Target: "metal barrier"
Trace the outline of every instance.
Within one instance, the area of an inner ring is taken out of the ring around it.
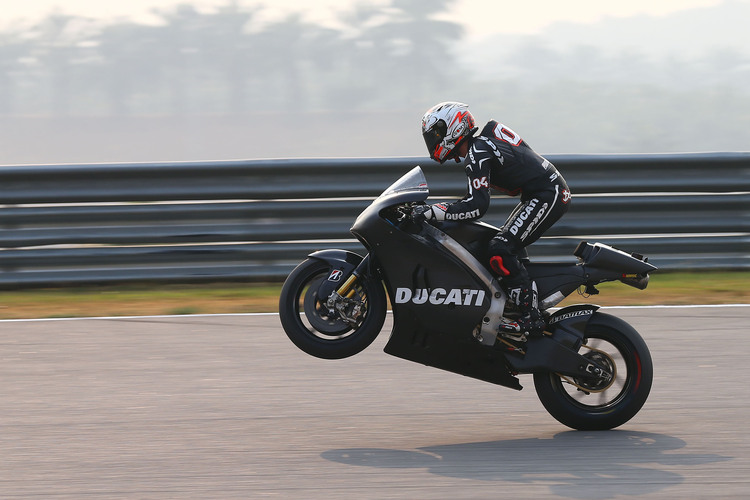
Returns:
[[[351,223],[368,202],[415,164],[422,164],[434,199],[458,199],[465,193],[465,175],[458,166],[439,166],[425,158],[390,158],[382,159],[315,159],[136,164],[0,166],[0,286],[15,287],[152,280],[173,281],[239,280],[254,281],[280,281],[313,249],[343,248],[362,253],[364,249],[348,232]],[[566,177],[574,196],[570,211],[539,241],[529,248],[533,260],[574,260],[572,253],[579,240],[599,241],[647,255],[656,266],[669,269],[750,268],[750,153],[715,153],[707,154],[623,155],[547,155]],[[500,226],[518,199],[497,196],[484,220]]]

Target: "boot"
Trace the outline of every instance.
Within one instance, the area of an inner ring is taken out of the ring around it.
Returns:
[[[535,282],[532,281],[530,286],[521,286],[512,288],[508,290],[509,299],[516,304],[521,314],[519,318],[515,320],[506,321],[499,326],[499,333],[502,335],[517,341],[525,341],[528,336],[540,336],[546,326],[541,313],[538,307],[538,294]]]

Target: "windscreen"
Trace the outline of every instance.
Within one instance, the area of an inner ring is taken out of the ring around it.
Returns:
[[[385,197],[397,193],[407,191],[422,191],[429,192],[428,187],[423,173],[420,167],[416,166],[410,171],[395,182],[380,195],[380,197]]]

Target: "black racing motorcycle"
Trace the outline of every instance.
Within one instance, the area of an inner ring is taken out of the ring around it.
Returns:
[[[517,374],[532,374],[537,395],[548,412],[561,423],[578,430],[596,430],[616,428],[631,419],[645,403],[651,388],[653,371],[650,353],[640,334],[622,319],[599,311],[596,305],[573,305],[555,310],[551,308],[580,287],[588,294],[597,294],[596,284],[618,280],[639,289],[646,289],[650,272],[658,269],[640,255],[631,254],[600,243],[581,242],[574,253],[578,262],[538,263],[525,259],[525,264],[538,289],[546,324],[544,334],[521,341],[507,339],[497,333],[503,318],[514,319],[519,314],[494,275],[486,268],[488,243],[499,229],[483,222],[414,222],[409,215],[414,205],[424,203],[430,193],[422,170],[417,166],[384,191],[359,216],[350,230],[370,252],[364,257],[345,250],[324,250],[311,253],[287,278],[280,293],[279,316],[287,336],[303,351],[318,358],[337,359],[355,355],[371,344],[383,328],[388,303],[383,282],[393,311],[393,330],[384,352],[398,357],[518,390],[522,389]]]

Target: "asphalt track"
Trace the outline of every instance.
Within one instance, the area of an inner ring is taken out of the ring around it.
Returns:
[[[649,344],[655,364],[654,386],[648,402],[635,418],[618,430],[602,432],[572,432],[551,418],[538,402],[529,376],[521,377],[526,389],[518,392],[396,359],[381,352],[389,329],[364,353],[346,360],[324,362],[299,352],[284,336],[276,315],[195,316],[55,321],[0,321],[0,404],[0,498],[132,498],[433,499],[548,498],[599,499],[666,498],[750,498],[750,362],[750,306],[674,308],[612,308],[608,310],[634,324]]]

